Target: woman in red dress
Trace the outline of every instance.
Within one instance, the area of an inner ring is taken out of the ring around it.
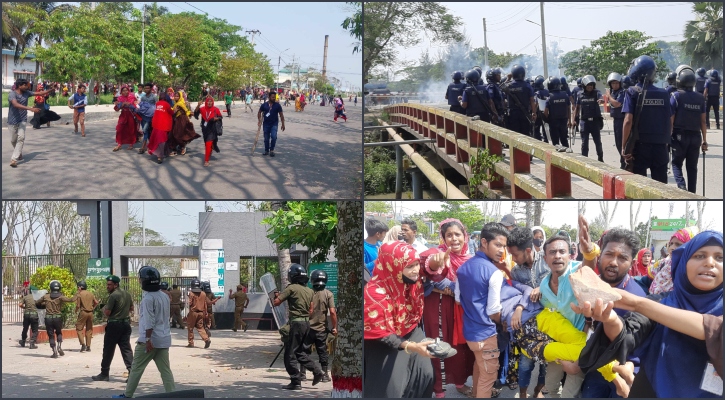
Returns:
[[[215,106],[213,97],[208,95],[203,106],[201,106],[201,100],[197,105],[196,109],[194,111],[194,116],[197,120],[201,114],[202,120],[201,126],[203,137],[205,144],[205,159],[204,166],[206,167],[210,165],[210,158],[212,149],[218,153],[220,151],[217,144],[218,139],[217,130],[217,124],[221,124],[222,116],[220,109]]]
[[[156,109],[152,121],[152,131],[148,146],[148,153],[157,157],[157,163],[161,164],[164,158],[169,155],[169,150],[166,144],[169,134],[172,129],[173,121],[173,111],[172,107],[169,103],[170,99],[166,93],[159,93],[159,100],[156,104]]]
[[[136,121],[134,117],[135,101],[135,96],[125,84],[121,89],[120,97],[118,96],[113,110],[121,112],[116,128],[116,141],[117,145],[113,150],[114,152],[120,150],[123,144],[129,144],[128,150],[132,149],[137,140],[136,133]]]

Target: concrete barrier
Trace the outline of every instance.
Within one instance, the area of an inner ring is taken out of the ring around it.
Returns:
[[[503,189],[505,179],[511,183],[511,198],[518,199],[572,198],[572,174],[601,186],[601,194],[604,199],[675,199],[702,200],[704,197],[653,180],[577,154],[557,152],[553,145],[535,139],[483,121],[472,121],[469,117],[438,108],[417,104],[407,103],[390,105],[383,108],[393,122],[407,125],[423,137],[436,139],[435,146],[439,153],[455,157],[456,163],[467,163],[471,155],[475,155],[484,144],[491,154],[503,156],[503,144],[509,145],[511,161],[496,163],[494,174],[497,178],[488,184],[489,189]],[[544,181],[530,173],[530,155],[545,162],[546,177]]]

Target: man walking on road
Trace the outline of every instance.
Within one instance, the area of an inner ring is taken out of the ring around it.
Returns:
[[[103,311],[108,318],[104,338],[103,356],[101,366],[101,374],[91,377],[95,381],[109,381],[110,366],[115,354],[116,346],[119,347],[126,369],[130,371],[132,365],[133,355],[130,343],[130,338],[132,330],[130,323],[130,315],[133,311],[133,302],[130,294],[120,288],[120,278],[114,275],[110,275],[106,277],[109,296],[108,301]]]
[[[243,291],[243,287],[241,284],[237,286],[237,292],[232,294],[232,289],[229,290],[229,299],[234,299],[235,303],[234,322],[233,332],[237,332],[238,329],[242,328],[245,333],[247,329],[247,324],[243,321],[242,316],[243,311],[249,305],[249,300],[247,294]]]
[[[31,291],[36,289],[33,285],[24,289],[25,295],[20,301],[19,307],[23,309],[23,329],[19,343],[21,347],[25,347],[28,329],[29,327],[31,331],[30,344],[29,349],[37,349],[36,343],[39,331],[39,321],[37,307]]]
[[[127,383],[125,392],[120,395],[114,395],[113,398],[132,398],[147,365],[152,359],[159,370],[166,393],[175,391],[174,377],[170,367],[169,356],[169,348],[171,344],[171,336],[169,322],[170,299],[168,295],[160,290],[160,274],[155,267],[145,266],[140,269],[138,274],[142,290],[142,296],[139,315],[139,336],[134,353],[132,365]]]
[[[171,297],[170,310],[172,321],[171,327],[174,328],[178,327],[180,329],[187,329],[185,328],[181,314],[182,297],[182,293],[177,284],[172,285],[172,289],[169,293]]]
[[[76,301],[76,311],[79,312],[76,324],[76,331],[81,347],[80,352],[90,351],[91,347],[91,341],[93,334],[93,312],[95,308],[99,303],[93,294],[87,290],[87,285],[85,281],[81,281],[77,283],[78,291],[78,297]],[[82,333],[85,327],[85,335]]]
[[[253,94],[250,92],[249,91],[246,95],[245,114],[247,111],[247,107],[253,113],[252,103],[253,101]]]
[[[227,91],[224,97],[225,101],[226,109],[228,116],[229,117],[231,117],[231,106],[234,102],[233,100],[233,96],[231,91]]]
[[[277,139],[278,124],[281,119],[281,130],[285,131],[285,124],[282,106],[274,100],[276,99],[275,92],[271,92],[269,95],[269,101],[262,104],[258,112],[258,127],[262,127],[264,135],[264,142],[265,150],[263,154],[264,156],[269,155],[273,158],[275,155],[274,150]]]
[[[69,108],[74,110],[73,120],[74,126],[74,133],[78,134],[78,125],[80,122],[81,130],[81,136],[85,138],[85,107],[87,104],[87,97],[85,94],[86,88],[82,83],[78,88],[76,93],[71,97],[70,96],[68,102]]]
[[[205,348],[209,347],[211,342],[205,330],[204,323],[207,311],[206,302],[206,296],[201,287],[201,283],[197,278],[191,281],[191,292],[188,297],[189,307],[189,311],[187,315],[188,341],[187,347],[194,347],[194,329],[196,328],[203,341],[205,342]]]
[[[28,107],[28,98],[37,95],[43,96],[54,91],[53,89],[40,92],[34,92],[29,90],[29,82],[25,79],[20,79],[16,81],[14,90],[10,91],[8,99],[9,105],[7,120],[11,137],[11,143],[14,149],[11,159],[10,166],[14,168],[17,167],[17,162],[23,159],[22,153],[25,139],[25,135],[27,123],[27,111],[38,113],[40,109]]]

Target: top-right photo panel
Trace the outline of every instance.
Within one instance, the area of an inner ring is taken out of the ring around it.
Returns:
[[[554,3],[365,2],[363,22],[364,190],[366,199],[483,199],[487,198],[646,199],[723,199],[723,133],[722,128],[723,2],[639,3]]]

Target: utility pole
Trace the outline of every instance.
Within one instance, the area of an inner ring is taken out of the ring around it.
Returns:
[[[542,44],[543,65],[544,73],[544,78],[547,79],[549,75],[548,74],[547,56],[546,45],[545,25],[544,16],[544,2],[540,2],[541,23],[541,27],[542,33],[541,32]]]
[[[488,68],[492,67],[488,64],[488,56],[487,37],[486,20],[487,19],[483,18],[484,42],[484,66]]]
[[[146,238],[145,219],[145,202],[142,202],[143,217],[142,218],[142,245],[145,246],[146,244]]]
[[[328,43],[329,35],[325,35],[324,53],[323,60],[322,73],[322,77],[323,81],[325,80],[326,76],[326,68],[328,49]]]
[[[141,71],[141,81],[142,85],[145,81],[144,80],[144,73],[145,51],[145,28],[146,10],[146,6],[145,1],[143,5],[142,27],[142,50]]]
[[[261,32],[260,31],[255,29],[256,30],[250,30],[244,31],[248,34],[251,34],[251,42],[253,49],[254,47],[254,43],[255,35],[257,34],[261,34]],[[250,87],[253,87],[252,77],[250,73]]]

